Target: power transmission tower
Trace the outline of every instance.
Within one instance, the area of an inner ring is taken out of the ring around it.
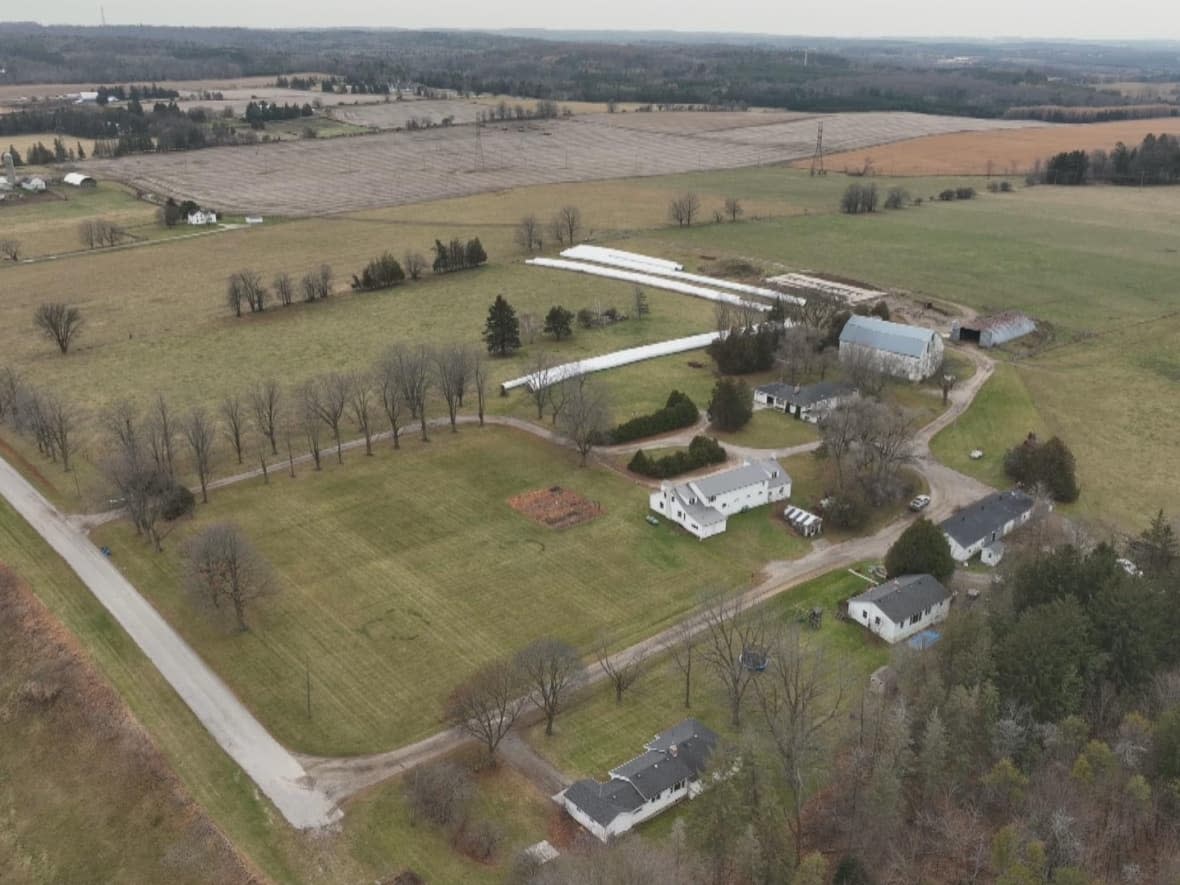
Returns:
[[[814,176],[818,175],[822,176],[826,175],[826,170],[824,167],[823,142],[823,120],[818,122],[818,128],[816,145],[812,160],[810,171],[810,175]]]
[[[485,169],[484,152],[482,142],[482,123],[477,121],[475,126],[476,136],[476,147],[478,170],[483,172]]]

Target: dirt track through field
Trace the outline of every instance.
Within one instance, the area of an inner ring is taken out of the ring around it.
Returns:
[[[663,131],[650,125],[619,124],[606,113],[562,120],[498,122],[481,127],[461,126],[333,139],[297,141],[86,161],[87,173],[126,181],[142,191],[188,199],[226,211],[296,216],[319,215],[422,202],[539,184],[625,178],[774,164],[810,156],[815,145],[816,118],[790,119],[775,123],[717,128],[710,123],[711,114],[669,113]],[[823,117],[825,144],[832,150],[849,150],[937,133],[1026,127],[1037,123],[898,113],[832,114]]]

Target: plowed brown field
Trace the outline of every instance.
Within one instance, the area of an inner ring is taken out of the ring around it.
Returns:
[[[1043,160],[1055,153],[1076,149],[1110,149],[1120,140],[1128,144],[1138,144],[1147,133],[1180,134],[1180,118],[1170,117],[1106,123],[1050,126],[931,135],[874,147],[832,154],[826,157],[826,168],[834,172],[863,169],[869,159],[874,172],[886,175],[939,175],[954,174],[983,175],[988,174],[1005,175],[1024,174],[1038,159]],[[793,163],[796,167],[807,167],[810,160]]]

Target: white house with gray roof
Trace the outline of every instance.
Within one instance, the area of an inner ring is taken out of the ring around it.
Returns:
[[[871,359],[884,373],[913,381],[920,381],[930,377],[940,370],[943,361],[944,347],[942,339],[936,331],[921,327],[889,322],[876,317],[853,315],[845,325],[839,338],[839,355],[842,362],[846,363],[859,359]]]
[[[958,511],[939,525],[948,541],[952,556],[957,562],[965,563],[978,553],[985,564],[992,565],[998,563],[1003,553],[1002,539],[1011,532],[1029,521],[1035,509],[1035,500],[1019,489],[994,493]]]
[[[723,533],[726,529],[728,516],[771,503],[788,499],[791,493],[791,478],[776,460],[747,461],[740,466],[678,484],[666,482],[649,496],[649,504],[652,511],[680,525],[701,540]]]
[[[949,612],[951,595],[941,583],[931,575],[921,574],[901,576],[874,587],[849,600],[848,607],[849,620],[856,622],[891,644],[905,639],[946,618]]]
[[[718,735],[694,718],[689,718],[656,736],[646,744],[644,753],[609,772],[611,779],[604,783],[591,779],[577,781],[553,798],[563,805],[570,815],[601,841],[620,835],[686,798],[694,798],[703,788],[700,779],[717,744]]]

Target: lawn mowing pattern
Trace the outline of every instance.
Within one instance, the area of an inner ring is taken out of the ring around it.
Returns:
[[[615,646],[629,645],[667,626],[692,606],[701,590],[745,585],[765,560],[795,557],[807,548],[764,508],[732,518],[727,535],[704,545],[669,524],[646,525],[647,492],[606,470],[578,468],[576,454],[521,433],[490,427],[437,434],[429,445],[407,440],[401,453],[382,448],[373,460],[351,452],[344,465],[315,474],[305,468],[295,482],[276,476],[269,487],[253,482],[216,492],[195,523],[179,524],[164,555],[153,555],[124,523],[103,527],[94,537],[114,549],[116,561],[282,742],[294,749],[320,755],[341,755],[388,749],[436,731],[445,694],[476,667],[544,635],[556,635],[587,652],[601,632],[609,632]],[[277,569],[283,590],[251,613],[252,632],[240,635],[211,624],[181,596],[179,547],[202,524],[225,519],[236,521]],[[506,499],[521,492],[559,484],[603,505],[606,514],[589,523],[556,533],[512,511]],[[314,716],[307,720],[304,694],[310,668]]]

